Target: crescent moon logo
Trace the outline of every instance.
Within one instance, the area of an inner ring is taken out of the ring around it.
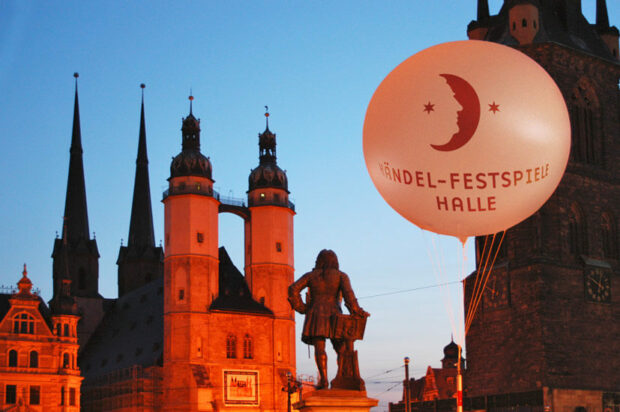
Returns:
[[[473,136],[479,123],[480,117],[480,104],[478,96],[472,85],[462,78],[452,74],[440,74],[446,81],[453,92],[455,100],[462,106],[462,110],[457,112],[457,124],[459,129],[448,142],[442,145],[438,145],[430,144],[434,149],[440,151],[453,151],[458,149],[465,145]]]

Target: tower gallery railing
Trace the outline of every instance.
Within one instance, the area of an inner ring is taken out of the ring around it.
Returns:
[[[206,187],[200,184],[192,185],[180,184],[164,191],[162,196],[165,200],[169,195],[188,194],[195,194],[214,197],[223,204],[231,206],[241,207],[256,206],[266,206],[270,205],[286,207],[295,212],[295,207],[294,203],[287,199],[265,199],[251,200],[248,204],[244,198],[237,198],[229,196],[222,196],[210,187]]]

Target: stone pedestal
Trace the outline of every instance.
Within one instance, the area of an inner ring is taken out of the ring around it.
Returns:
[[[321,389],[302,395],[302,400],[294,404],[293,407],[301,412],[327,411],[336,412],[368,412],[372,407],[377,406],[379,400],[368,398],[365,391],[361,391],[337,389]]]

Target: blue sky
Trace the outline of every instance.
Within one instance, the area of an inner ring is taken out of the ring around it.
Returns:
[[[139,123],[140,83],[145,83],[146,124],[156,239],[163,238],[163,207],[160,194],[166,187],[171,157],[179,153],[181,117],[187,115],[189,88],[194,93],[194,114],[202,120],[202,151],[211,158],[216,189],[224,196],[244,197],[250,169],[258,164],[257,133],[264,130],[264,106],[271,108],[270,129],[277,134],[279,165],[288,172],[290,192],[298,213],[295,219],[295,252],[296,278],[311,269],[320,248],[335,249],[364,308],[371,313],[364,342],[357,344],[362,375],[368,377],[368,395],[394,401],[401,397],[400,386],[385,392],[403,377],[402,367],[386,375],[382,372],[401,366],[404,355],[413,358],[412,375],[419,378],[428,365],[439,367],[443,348],[450,340],[454,318],[448,310],[460,308],[460,277],[473,269],[472,247],[469,243],[463,270],[459,241],[426,233],[401,218],[380,198],[365,169],[362,150],[362,129],[366,107],[377,85],[396,65],[420,50],[442,42],[466,39],[466,26],[476,15],[476,1],[238,1],[62,2],[2,1],[0,8],[0,149],[4,158],[0,165],[3,187],[0,228],[0,283],[13,284],[19,279],[22,263],[27,262],[30,276],[46,300],[51,297],[51,250],[56,231],[61,231],[72,121],[74,72],[79,72],[82,136],[90,229],[95,232],[100,253],[100,293],[106,297],[116,297],[116,260],[121,239],[127,239]],[[242,223],[237,217],[225,215],[220,218],[220,243],[226,246],[238,267],[242,267]],[[316,369],[303,344],[298,341],[298,373],[314,375]],[[619,25],[620,3],[607,1],[611,23]],[[593,22],[595,0],[583,0],[584,14]],[[435,276],[431,256],[439,257],[445,276]],[[502,1],[490,1],[491,14],[497,13]],[[424,288],[444,282],[457,282],[445,287]],[[406,290],[412,291],[384,296],[370,296]],[[332,362],[330,377],[336,372]]]

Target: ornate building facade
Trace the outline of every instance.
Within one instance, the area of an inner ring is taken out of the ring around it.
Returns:
[[[557,83],[565,98],[570,115],[572,130],[572,146],[570,160],[564,177],[555,193],[535,215],[507,231],[481,305],[466,339],[468,363],[464,381],[468,396],[474,398],[474,409],[527,408],[539,410],[572,411],[583,407],[590,411],[617,410],[620,406],[620,331],[620,277],[618,233],[620,214],[620,131],[618,30],[610,25],[605,0],[596,0],[596,23],[590,25],[583,15],[580,0],[506,0],[497,15],[490,15],[487,0],[479,0],[477,20],[471,22],[468,28],[469,39],[493,41],[514,47],[531,57],[544,67]],[[476,274],[466,278],[466,310]],[[478,256],[482,253],[484,238],[479,238],[476,243]]]
[[[28,279],[25,264],[23,274],[19,281],[17,291],[0,294],[0,390],[2,394],[0,398],[0,411],[58,411],[77,412],[80,408],[80,387],[82,379],[77,363],[78,349],[77,326],[79,318],[76,306],[69,293],[70,281],[65,281],[63,291],[47,306],[41,298],[32,292],[32,282]]]

